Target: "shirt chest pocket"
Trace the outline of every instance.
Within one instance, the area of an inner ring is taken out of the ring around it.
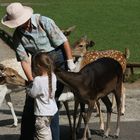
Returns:
[[[47,36],[45,32],[39,32],[36,37],[35,41],[37,46],[41,46],[44,45],[50,46],[50,42],[48,37]]]

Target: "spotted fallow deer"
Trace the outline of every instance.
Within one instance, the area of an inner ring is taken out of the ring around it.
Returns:
[[[6,102],[10,109],[14,120],[13,126],[15,126],[16,127],[18,123],[18,120],[14,110],[13,103],[12,104],[10,93],[23,89],[24,88],[18,88],[21,87],[25,87],[26,83],[26,80],[19,75],[17,71],[11,68],[7,67],[3,66],[5,65],[0,64],[0,107],[2,103],[5,98]]]
[[[80,40],[76,42],[73,48],[73,56],[77,57],[82,56],[83,56],[81,64],[79,70],[86,65],[100,58],[105,57],[113,58],[114,59],[120,63],[122,67],[123,71],[124,74],[125,72],[127,63],[127,59],[128,59],[130,54],[129,49],[126,48],[124,53],[120,51],[116,50],[109,50],[97,51],[93,50],[95,51],[89,51],[87,50],[88,48],[93,46],[93,44],[96,44],[92,42],[94,41],[88,40],[86,36],[85,36],[80,39]],[[121,111],[123,115],[125,112],[125,88],[123,84],[122,85],[122,107]],[[113,100],[113,106],[111,107],[114,107],[114,97]]]

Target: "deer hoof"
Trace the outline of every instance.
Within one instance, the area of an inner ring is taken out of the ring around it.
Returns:
[[[95,117],[99,117],[99,113],[98,112],[95,116]]]
[[[81,138],[83,139],[78,139],[81,140],[89,140],[86,138]]]
[[[104,135],[104,131],[105,130],[101,129],[99,131],[102,136]]]
[[[121,113],[121,116],[124,116],[124,113]]]
[[[17,124],[14,124],[10,127],[13,128],[17,127]]]
[[[113,136],[114,139],[118,139],[118,136],[116,135]]]
[[[105,139],[109,137],[107,135],[103,135],[103,139]]]

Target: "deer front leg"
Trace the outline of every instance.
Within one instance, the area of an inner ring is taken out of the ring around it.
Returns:
[[[73,129],[72,136],[72,140],[76,140],[76,124],[77,112],[79,104],[79,102],[76,98],[75,100],[74,110],[73,121]]]
[[[87,113],[83,112],[82,111],[82,115],[81,115],[84,121],[85,127],[86,125],[86,121]],[[90,138],[91,138],[91,135],[89,127],[87,129],[87,137]]]
[[[5,95],[6,102],[10,109],[14,120],[13,127],[17,127],[18,121],[17,117],[14,110],[13,103],[12,105],[10,94],[6,94],[6,97]]]
[[[89,131],[88,124],[92,113],[94,108],[95,102],[96,101],[90,101],[90,103],[88,105],[87,115],[85,119],[85,127],[83,136],[82,140],[87,140],[87,131],[89,135],[90,134],[88,138],[91,139],[91,135],[88,131]]]
[[[76,130],[77,134],[78,133],[81,127],[82,119],[83,119],[85,125],[86,123],[86,117],[87,115],[85,109],[85,104],[84,103],[80,103],[80,113],[78,122]],[[90,138],[91,136],[91,134],[89,129],[88,127],[87,133]]]
[[[63,101],[63,103],[65,107],[67,115],[69,122],[70,130],[72,133],[72,125],[70,113],[69,108],[68,101]]]
[[[77,125],[76,130],[77,134],[78,133],[81,127],[82,119],[82,113],[80,109],[80,112]]]
[[[76,129],[77,133],[78,133],[81,127],[82,119],[83,118],[84,120],[85,108],[85,104],[84,103],[80,103],[80,113],[77,125]]]

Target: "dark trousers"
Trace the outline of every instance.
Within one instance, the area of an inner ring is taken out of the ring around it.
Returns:
[[[34,107],[34,99],[30,97],[27,94],[25,101],[21,123],[21,132],[20,139],[18,140],[32,140],[34,139],[35,129],[35,124]],[[65,58],[65,54],[64,56],[63,48],[62,50],[60,46],[60,48],[48,53],[49,56],[53,59],[54,63],[60,67],[60,65],[62,69],[66,69],[65,62],[64,64]],[[51,128],[53,140],[60,140],[60,136],[59,121],[59,112],[57,112],[54,116],[51,122]],[[63,90],[63,84],[58,81],[57,84],[57,90],[55,94],[57,99],[59,97]],[[59,106],[58,107],[59,109]]]
[[[27,95],[26,96],[25,103],[23,112],[21,122],[21,131],[20,140],[34,140],[35,127],[35,123],[34,108],[34,99]]]
[[[53,51],[47,54],[53,59],[53,60],[56,66],[61,67],[63,69],[67,69],[66,63],[65,62],[66,58],[64,54],[66,54],[62,51],[64,50],[60,48],[60,49]],[[51,125],[50,125],[52,133],[52,139],[55,140],[60,140],[60,135],[59,120],[59,110],[54,116],[51,122]],[[57,81],[57,89],[55,94],[56,98],[57,99],[58,99],[63,90],[64,86],[61,82]],[[58,106],[59,109],[59,105],[60,105],[58,101],[56,101]]]

